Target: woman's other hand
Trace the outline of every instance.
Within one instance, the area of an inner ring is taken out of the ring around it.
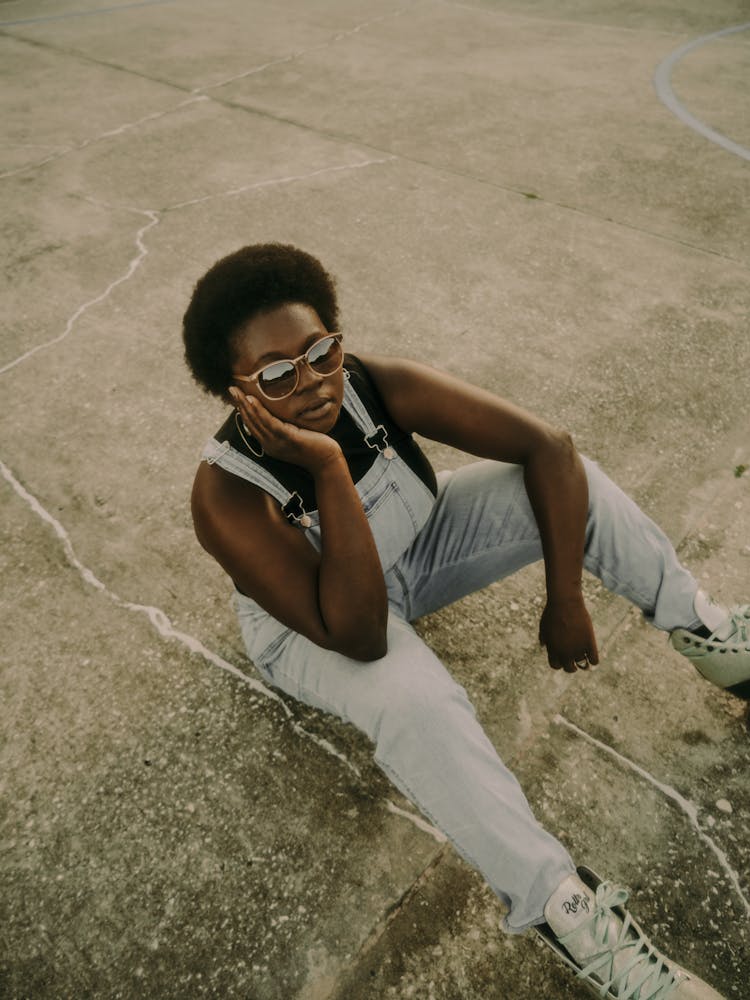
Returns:
[[[563,669],[567,672],[574,672],[578,669],[588,669],[588,665],[595,665],[599,663],[597,644],[592,623],[581,593],[561,598],[549,598],[542,615],[539,630],[539,641],[547,650],[549,665],[554,669]]]

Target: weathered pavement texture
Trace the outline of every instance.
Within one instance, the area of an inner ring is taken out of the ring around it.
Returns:
[[[117,4],[88,0],[7,0],[0,5],[4,283],[0,423],[3,613],[0,776],[0,996],[146,998],[569,1000],[584,994],[533,937],[505,938],[494,895],[377,772],[365,740],[344,725],[271,695],[244,657],[222,574],[193,540],[187,498],[199,450],[223,415],[191,382],[181,361],[180,322],[193,282],[216,258],[250,241],[290,241],[316,253],[339,278],[346,334],[352,348],[403,353],[452,370],[559,424],[668,530],[684,560],[718,598],[750,600],[750,466],[749,287],[750,28],[745,0],[468,0],[216,0]],[[632,609],[589,580],[586,585],[603,655],[597,672],[569,677],[551,673],[535,641],[544,578],[537,566],[420,623],[420,628],[470,694],[493,742],[518,775],[538,815],[580,861],[633,888],[633,910],[661,946],[736,1000],[750,997],[750,804],[746,705],[704,683]],[[438,467],[465,459],[428,445]]]

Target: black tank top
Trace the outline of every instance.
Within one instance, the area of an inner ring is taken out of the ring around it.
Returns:
[[[376,426],[382,424],[387,433],[388,442],[433,494],[438,494],[434,471],[428,460],[411,435],[398,426],[391,417],[365,365],[354,355],[346,353],[343,364],[350,377],[350,382]],[[238,429],[234,410],[214,437],[220,443],[225,441],[267,471],[291,493],[297,492],[301,498],[304,509],[308,511],[317,509],[313,478],[304,468],[266,456],[258,458],[247,446]],[[341,447],[355,485],[373,465],[377,452],[366,444],[363,434],[347,411],[342,407],[337,421],[329,434]]]

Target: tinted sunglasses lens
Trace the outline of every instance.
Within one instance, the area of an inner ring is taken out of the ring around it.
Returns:
[[[338,339],[334,337],[326,337],[314,344],[307,355],[309,364],[315,371],[323,375],[331,374],[337,370],[340,365],[343,355],[341,345]]]
[[[280,361],[264,368],[258,375],[258,383],[261,390],[270,398],[282,398],[294,391],[297,383],[297,372],[295,367],[290,361]]]

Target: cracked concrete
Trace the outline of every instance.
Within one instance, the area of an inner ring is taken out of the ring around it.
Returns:
[[[0,345],[4,648],[1,659],[0,994],[11,997],[251,997],[256,1000],[572,998],[581,992],[533,938],[504,938],[497,899],[374,767],[367,741],[347,727],[276,695],[255,676],[231,618],[226,581],[193,540],[186,501],[199,448],[222,419],[221,407],[198,394],[182,367],[178,324],[193,282],[218,256],[250,240],[288,239],[318,254],[338,277],[347,338],[353,347],[418,356],[489,387],[561,425],[670,532],[687,564],[720,599],[747,600],[750,584],[748,328],[747,131],[741,84],[750,44],[744,4],[566,0],[314,2],[92,4],[84,11],[63,0],[15,0],[0,9],[5,135],[0,164],[7,318]],[[552,675],[535,645],[543,577],[534,567],[421,622],[419,628],[468,691],[493,742],[518,775],[540,819],[585,863],[634,889],[633,909],[661,946],[737,1000],[747,994],[750,878],[747,709],[706,684],[629,608],[590,579],[585,586],[604,656],[591,677]],[[723,146],[670,113],[652,80],[666,60],[672,91],[692,116],[732,142]],[[464,457],[428,443],[436,466],[457,465]]]

